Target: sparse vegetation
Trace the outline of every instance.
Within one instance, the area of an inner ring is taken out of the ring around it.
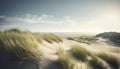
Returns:
[[[61,69],[74,69],[75,65],[75,62],[70,55],[63,53],[59,53],[58,56],[59,57],[57,62],[61,65]]]
[[[105,53],[100,53],[96,55],[105,61],[114,69],[119,69],[120,65],[120,58],[114,55]]]
[[[89,51],[82,47],[78,45],[74,45],[70,51],[70,52],[73,56],[79,60],[84,61],[88,60],[87,59],[87,56],[88,58],[91,54]]]
[[[113,42],[114,44],[119,45],[120,45],[120,33],[114,32],[103,32],[105,33],[101,33],[95,36],[95,37],[99,37],[106,38]]]
[[[43,39],[48,42],[51,43],[53,43],[53,41],[58,43],[63,41],[62,40],[62,39],[56,35],[55,35],[51,33],[45,33],[47,34],[43,34]]]
[[[74,38],[70,37],[66,38],[69,40],[74,40]]]
[[[81,60],[80,61],[88,63],[91,68],[89,69],[112,69],[110,68],[115,69],[119,69],[120,63],[120,58],[117,57],[117,56],[109,54],[104,53],[100,53],[96,55],[96,54],[93,53],[78,45],[74,45],[76,46],[73,46],[71,50],[70,49],[70,53],[74,56],[73,57],[77,58],[77,60]]]
[[[67,37],[68,40],[72,40],[82,43],[90,44],[90,41],[94,41],[97,40],[95,37],[91,36],[78,36],[76,37]]]
[[[109,65],[103,60],[98,57],[94,56],[93,56],[89,62],[88,62],[91,68],[94,69],[110,69]]]

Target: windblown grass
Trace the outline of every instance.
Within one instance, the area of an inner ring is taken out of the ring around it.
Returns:
[[[63,41],[62,40],[59,36],[58,36],[51,33],[46,33],[44,34],[43,35],[43,39],[48,42],[51,43],[53,43],[53,41],[58,43]]]
[[[58,56],[58,60],[56,62],[62,67],[59,69],[74,69],[75,65],[75,61],[73,60],[72,56],[67,53],[61,48],[59,48],[57,52]]]
[[[59,55],[59,64],[60,62],[63,66],[61,67],[65,67],[61,69],[71,69],[69,68],[74,69],[76,65],[75,66],[76,62],[73,62],[77,59],[72,58],[74,57],[78,59],[76,60],[79,60],[83,62],[84,63],[86,63],[89,69],[119,69],[120,65],[120,58],[116,56],[109,53],[105,53],[104,51],[104,53],[100,53],[96,54],[94,52],[90,52],[90,51],[78,45],[74,45],[70,51],[69,51],[71,55],[67,55],[63,53],[65,53],[65,51],[60,49],[58,53]],[[79,66],[78,69],[81,69]],[[72,55],[73,57],[70,56]],[[62,53],[64,54],[61,54]]]
[[[82,47],[78,45],[74,45],[70,51],[70,52],[73,56],[79,60],[84,61],[88,60],[87,59],[87,56],[88,58],[91,54],[89,51]]]
[[[39,33],[33,33],[33,35],[38,42],[41,43],[42,43],[43,37],[43,35]]]
[[[114,55],[106,53],[100,53],[96,55],[105,61],[114,69],[119,69],[120,65],[120,58]]]
[[[16,28],[13,29],[3,31],[5,32],[4,33],[14,32],[17,33],[22,33],[22,31]]]
[[[52,34],[46,33],[44,34],[34,33],[27,31],[22,31],[18,29],[10,29],[12,30],[7,30],[2,32],[1,30],[0,35],[0,54],[4,54],[5,56],[5,54],[11,56],[9,57],[14,57],[14,59],[16,58],[22,60],[34,60],[32,61],[40,60],[41,58],[42,53],[39,48],[38,46],[38,42],[41,43],[42,43],[42,40],[45,40],[50,43],[55,42],[60,43],[58,42],[62,42],[62,40],[59,36]]]
[[[73,61],[72,58],[70,55],[64,54],[59,54],[58,64],[59,62],[61,65],[61,69],[74,69],[75,65],[74,59]]]
[[[32,34],[20,32],[16,32],[10,31],[12,32],[8,31],[10,32],[5,32],[1,34],[0,35],[0,54],[4,55],[8,55],[12,58],[10,59],[16,59],[16,58],[20,60],[26,60],[35,61],[39,61],[41,58],[42,53],[38,47],[38,43]]]
[[[94,56],[93,56],[91,60],[88,62],[90,67],[93,69],[110,69],[109,65],[103,60],[98,57]]]
[[[81,61],[85,63],[88,63],[88,66],[92,67],[89,69],[111,69],[110,66],[115,67],[112,69],[119,69],[119,63],[120,63],[118,59],[115,57],[114,58],[112,54],[110,57],[110,54],[105,55],[105,53],[101,54],[103,55],[99,54],[96,56],[97,55],[93,53],[82,47],[78,45],[74,45],[70,51],[70,54],[72,54],[72,56],[76,58],[76,59]],[[116,65],[117,68],[115,68]],[[104,57],[106,58],[103,58]]]
[[[57,42],[58,43],[62,42],[62,38],[52,33],[43,33],[45,34],[37,33],[33,33],[29,31],[22,31],[18,29],[14,28],[16,29],[12,29],[4,31],[4,33],[12,33],[10,32],[16,33],[20,33],[18,34],[24,33],[33,35],[36,40],[40,43],[42,43],[43,39],[44,40],[50,43]],[[0,33],[2,33],[1,31]]]

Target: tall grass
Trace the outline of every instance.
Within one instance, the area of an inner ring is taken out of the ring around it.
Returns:
[[[3,31],[5,32],[4,33],[12,32],[21,33],[22,33],[22,31],[16,28],[12,29]]]
[[[87,61],[89,56],[92,54],[89,52],[89,51],[82,47],[78,45],[74,45],[70,51],[70,52],[73,56],[79,60],[83,61]]]
[[[42,43],[43,37],[43,35],[39,33],[33,33],[33,35],[38,42],[41,43]]]
[[[74,69],[75,67],[75,62],[70,54],[65,52],[65,50],[61,48],[60,48],[57,50],[58,60],[56,61],[57,65],[58,63],[61,68],[59,69]]]
[[[55,42],[60,43],[58,42],[62,42],[62,40],[59,36],[49,33],[48,34],[46,33],[44,34],[34,33],[26,31],[22,31],[18,29],[10,29],[12,30],[0,31],[0,54],[6,55],[5,54],[10,56],[11,57],[15,57],[12,59],[18,58],[16,59],[25,60],[35,60],[33,61],[40,60],[41,58],[42,52],[40,50],[38,46],[38,42],[41,43],[42,43],[42,40],[45,40],[50,43]]]
[[[98,57],[94,56],[93,56],[91,60],[88,62],[90,67],[93,69],[110,69],[109,65],[103,60]]]
[[[120,65],[120,58],[112,54],[104,53],[100,53],[96,55],[105,61],[114,69],[119,69]]]
[[[79,59],[80,61],[81,63],[81,60],[83,64],[84,62],[88,67],[87,68],[92,69],[119,69],[120,65],[120,59],[114,55],[109,54],[107,53],[108,54],[104,53],[98,53],[98,54],[91,52],[88,50],[78,45],[74,45],[70,51],[69,52],[69,53],[64,51],[64,50],[60,48],[60,50],[58,50],[58,56],[59,58],[57,62],[61,65],[61,69],[75,69],[76,67],[76,65],[79,61],[77,62],[75,61]],[[82,68],[78,66],[77,69],[87,69],[85,68]],[[73,58],[74,56],[75,58],[76,59]]]
[[[43,35],[43,39],[48,42],[51,43],[53,43],[53,41],[58,43],[63,41],[62,40],[59,36],[58,36],[51,33],[46,33],[44,34]]]
[[[58,43],[62,42],[62,38],[52,33],[43,33],[45,34],[37,33],[33,33],[29,31],[22,31],[18,29],[14,28],[16,29],[5,30],[4,33],[14,32],[15,33],[25,33],[32,34],[36,40],[40,43],[42,43],[43,39],[44,40],[50,43],[57,42]]]
[[[61,64],[61,69],[74,69],[75,65],[75,62],[70,55],[66,54],[59,54],[58,57],[59,55],[58,63]]]
[[[42,53],[38,47],[38,44],[36,40],[32,34],[20,32],[16,32],[10,31],[12,32],[8,31],[10,32],[5,32],[1,34],[0,35],[0,54],[5,55],[9,55],[12,59],[16,59],[16,58],[20,60],[26,60],[35,61],[39,61],[41,58]]]
[[[97,55],[93,53],[82,47],[78,45],[75,45],[71,48],[70,53],[71,55],[72,53],[72,56],[76,58],[76,59],[81,61],[85,63],[88,63],[88,66],[92,67],[89,69],[110,69],[110,67],[108,66],[110,66],[108,62],[105,62],[107,61],[103,59],[99,56],[95,56]],[[105,59],[109,59],[109,57],[108,57]],[[114,61],[115,63],[117,62],[115,61]],[[116,61],[116,58],[115,59]]]

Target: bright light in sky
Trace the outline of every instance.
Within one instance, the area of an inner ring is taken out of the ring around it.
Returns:
[[[102,9],[101,10],[100,14],[96,14],[99,15],[100,19],[101,18],[106,22],[115,22],[119,20],[120,16],[120,10],[117,8],[109,6],[109,7]]]
[[[119,19],[119,14],[115,12],[106,12],[102,14],[104,15],[100,17],[103,17],[104,20],[108,21],[112,22],[110,21],[115,21]]]
[[[34,32],[100,32],[111,31],[115,31],[120,32],[120,1],[116,0],[84,0],[86,1],[80,0],[58,0],[60,1],[54,0],[35,0],[37,1],[29,0],[19,0],[21,1],[14,0],[10,1],[10,0],[3,1],[5,0],[0,0],[0,30],[3,30],[13,28],[17,28],[30,30]]]

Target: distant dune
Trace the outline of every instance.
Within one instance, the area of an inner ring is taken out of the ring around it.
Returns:
[[[119,46],[120,46],[120,33],[114,32],[104,32],[106,33],[101,33],[95,36],[96,37],[100,37],[105,38],[111,41],[115,44]]]

